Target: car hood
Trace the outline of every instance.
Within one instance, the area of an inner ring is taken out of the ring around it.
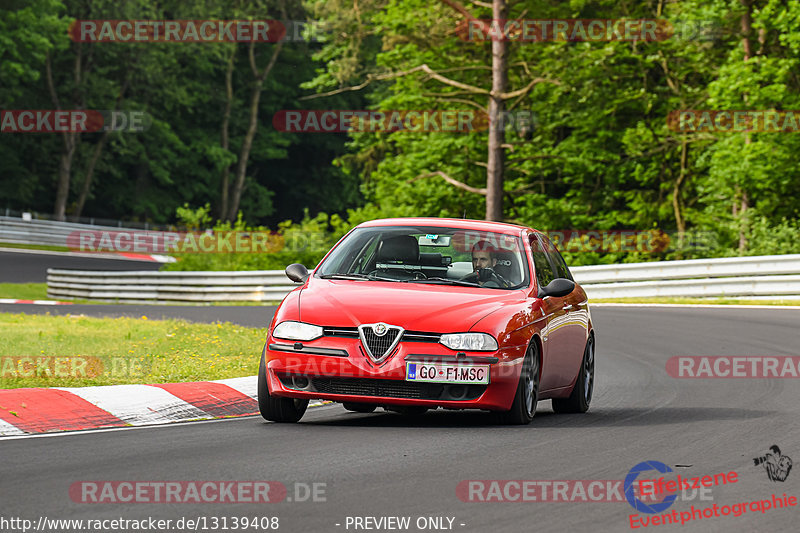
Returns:
[[[390,282],[338,280],[327,280],[311,278],[308,286],[301,291],[299,305],[300,321],[323,326],[355,327],[361,324],[381,322],[402,327],[406,330],[443,333],[468,331],[477,321],[507,304],[519,303],[522,292],[453,286]]]

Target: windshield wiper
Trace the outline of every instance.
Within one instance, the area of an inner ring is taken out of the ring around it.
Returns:
[[[336,273],[332,274],[320,275],[319,277],[323,279],[333,279],[356,280],[366,280],[371,279],[367,275],[355,273],[351,274],[339,274]]]
[[[371,276],[363,274],[357,273],[353,273],[351,274],[328,274],[318,276],[322,279],[354,280],[385,281],[393,282],[402,281],[397,279],[385,278],[377,276]]]
[[[443,282],[447,284],[464,286],[473,287],[480,287],[480,285],[476,283],[460,280],[438,277],[428,277],[430,278],[415,280],[408,280],[409,283],[441,283]]]

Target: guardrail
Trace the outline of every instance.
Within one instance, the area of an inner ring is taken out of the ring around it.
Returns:
[[[189,302],[201,303],[247,301],[256,302],[269,302],[282,300],[296,285],[288,279],[283,271],[214,271],[192,272],[125,271],[113,272],[67,270],[63,269],[48,269],[47,282],[47,297],[59,299],[86,299],[102,301],[115,301],[137,303],[166,303]]]
[[[52,213],[44,213],[31,210],[17,210],[7,207],[5,208],[0,208],[0,218],[30,221],[31,220],[47,221],[58,223],[73,223],[85,225],[126,228],[130,229],[153,230],[162,230],[166,231],[171,230],[173,225],[156,224],[146,221],[125,221],[100,217],[88,216],[84,216],[78,217],[70,214],[66,214],[63,221],[56,219]]]
[[[48,220],[32,218],[26,219],[18,217],[0,216],[0,242],[22,244],[29,244],[68,247],[67,238],[71,233],[78,231],[101,231],[116,232],[121,230],[134,231],[148,231],[153,232],[162,230],[147,223],[124,223],[118,220],[118,225],[114,226]]]
[[[779,256],[764,256],[575,267],[571,269],[576,280],[583,286],[590,298],[666,297],[718,297],[785,298],[800,299],[800,254]],[[49,269],[47,281],[48,297],[59,299],[84,299],[138,303],[212,302],[237,301],[268,302],[280,300],[296,286],[280,271],[186,272],[158,272],[138,271],[108,272]]]
[[[118,231],[125,228],[113,226],[105,226],[35,219],[27,220],[21,218],[0,216],[0,242],[56,246],[67,247],[67,238],[72,232],[83,230],[108,231]]]
[[[575,278],[583,286],[590,298],[668,297],[722,297],[783,298],[792,297],[800,299],[800,254],[793,255],[741,257],[590,266],[575,267],[571,269]]]

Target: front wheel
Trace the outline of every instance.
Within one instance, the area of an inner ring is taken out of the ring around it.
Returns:
[[[304,414],[310,401],[306,399],[298,399],[281,397],[270,395],[267,385],[266,378],[266,367],[264,358],[262,354],[258,377],[258,401],[260,413],[265,420],[283,423],[294,423],[299,421]]]
[[[512,425],[525,425],[531,422],[535,414],[538,401],[540,376],[539,369],[539,356],[537,343],[533,339],[526,353],[516,393],[510,411],[499,413],[499,419],[501,423]]]
[[[568,398],[558,399],[553,399],[552,404],[553,410],[557,413],[585,413],[589,408],[593,393],[595,366],[595,353],[594,336],[590,334],[586,346],[579,374],[571,394]]]

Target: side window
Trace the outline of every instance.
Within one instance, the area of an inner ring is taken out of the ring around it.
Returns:
[[[530,236],[530,241],[537,281],[539,286],[543,287],[550,283],[556,276],[542,245],[535,234]]]
[[[556,277],[569,279],[574,281],[565,261],[557,249],[549,243],[548,244],[549,255],[555,268]]]

